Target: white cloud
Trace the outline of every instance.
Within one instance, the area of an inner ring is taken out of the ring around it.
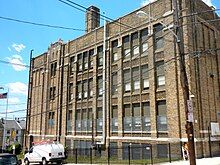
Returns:
[[[15,104],[20,103],[20,102],[19,98],[15,97],[9,97],[8,100],[9,104]]]
[[[14,56],[10,57],[7,58],[12,65],[13,68],[17,71],[22,71],[27,69],[25,68],[27,67],[23,66],[27,64],[23,63],[23,60],[21,56],[19,55],[12,55]]]
[[[142,0],[141,5],[142,6],[148,5],[148,4],[153,2],[157,0]]]
[[[12,46],[16,51],[20,53],[26,46],[22,44],[14,44],[16,43],[12,44]]]
[[[9,47],[8,48],[8,49],[11,53],[11,48]]]
[[[13,83],[10,83],[8,84],[10,92],[13,93],[18,94],[22,94],[27,96],[28,92],[28,86],[25,84],[21,82],[17,82]]]
[[[212,2],[212,0],[202,0],[203,2],[210,6],[214,6]]]

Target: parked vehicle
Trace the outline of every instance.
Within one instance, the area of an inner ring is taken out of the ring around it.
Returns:
[[[1,154],[0,155],[0,165],[21,165],[22,164],[21,160],[18,160],[16,155],[7,153],[3,153]]]
[[[49,162],[55,162],[58,164],[62,164],[62,160],[65,159],[64,148],[65,147],[61,144],[57,142],[53,141],[42,141],[44,142],[40,142],[34,143],[33,147],[25,154],[24,161],[25,165],[29,165],[29,163],[41,163],[44,165],[45,165]]]

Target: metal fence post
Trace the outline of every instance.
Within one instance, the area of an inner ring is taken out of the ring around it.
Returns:
[[[75,162],[77,165],[77,157],[78,153],[77,152],[77,147],[75,150]]]
[[[169,152],[169,161],[171,164],[172,159],[171,161],[171,144],[169,142],[168,146]]]
[[[129,165],[130,165],[130,145],[128,145],[128,157]]]
[[[90,148],[90,164],[92,164],[92,148]]]
[[[153,153],[152,149],[152,147],[153,149],[152,144],[150,144],[150,152],[151,160],[151,164],[153,165]]]
[[[106,152],[108,152],[107,156],[108,160],[108,165],[110,164],[110,147],[109,149],[110,145],[107,149],[108,151]]]

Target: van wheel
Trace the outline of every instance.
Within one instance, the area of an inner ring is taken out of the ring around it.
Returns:
[[[24,160],[24,164],[26,165],[29,165],[29,162],[27,158]]]
[[[42,161],[42,165],[47,165],[47,163],[46,158],[43,158]]]

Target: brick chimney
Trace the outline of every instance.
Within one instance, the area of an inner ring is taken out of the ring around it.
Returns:
[[[92,31],[94,29],[100,26],[100,9],[94,6],[90,6],[87,10],[86,15],[86,32],[88,33]]]

